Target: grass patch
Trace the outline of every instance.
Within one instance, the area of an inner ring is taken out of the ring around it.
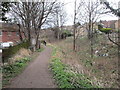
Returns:
[[[63,63],[62,63],[61,59],[56,56],[57,50],[57,48],[54,48],[53,50],[52,57],[53,55],[52,60],[50,67],[51,65],[51,69],[53,73],[53,75],[57,83],[59,88],[97,88],[97,86],[94,86],[92,85],[90,80],[86,75],[75,72],[70,68],[71,67],[67,65]]]
[[[35,50],[38,52],[42,52],[44,50],[43,46],[42,48]]]
[[[31,56],[33,57],[25,57],[19,60],[18,60],[12,64],[10,64],[2,66],[2,70],[3,78],[2,83],[3,87],[4,87],[9,84],[10,84],[10,80],[20,74],[25,68],[31,60],[35,58],[36,57]],[[35,51],[38,52],[40,52],[44,50],[44,48],[42,48],[38,50]],[[36,54],[37,54],[38,53],[36,53]]]
[[[82,60],[82,61],[86,67],[90,67],[93,66],[92,61],[90,60]]]
[[[2,81],[3,87],[8,84],[9,84],[11,79],[21,73],[27,64],[27,63],[31,61],[31,58],[29,57],[25,57],[21,59],[22,60],[17,61],[14,63],[9,65],[3,66],[2,66],[3,80]]]

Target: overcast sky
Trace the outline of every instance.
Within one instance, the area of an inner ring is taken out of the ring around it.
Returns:
[[[74,1],[76,0],[59,0],[60,2],[64,2],[65,3],[65,7],[64,7],[66,12],[67,12],[68,15],[67,16],[68,22],[67,20],[66,25],[73,25],[73,21],[74,7]],[[116,20],[119,18],[117,17],[116,16],[111,14],[112,15],[106,15],[103,17],[99,19],[101,20]],[[110,2],[110,6],[111,4],[114,8],[118,7],[118,3],[120,0],[106,0]],[[83,0],[87,2],[90,0]],[[93,0],[91,1],[95,1],[97,0]],[[77,0],[79,1],[81,0]],[[51,1],[53,0],[50,0]],[[49,0],[48,0],[48,1],[49,1]]]
[[[67,25],[72,25],[73,24],[73,20],[72,16],[73,18],[74,8],[74,1],[76,0],[59,0],[62,2],[66,3],[65,8],[66,11],[68,15],[68,20],[66,24]],[[101,20],[116,20],[119,18],[117,17],[116,16],[111,14],[112,15],[103,15],[105,16],[99,19]],[[110,2],[110,6],[111,4],[114,8],[118,7],[118,3],[120,0],[106,0]],[[83,0],[87,2],[90,0]],[[94,1],[96,0],[91,0]],[[80,1],[81,0],[79,0],[79,1]]]

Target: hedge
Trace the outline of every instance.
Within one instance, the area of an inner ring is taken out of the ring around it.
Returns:
[[[8,58],[9,58],[19,51],[21,48],[27,48],[31,45],[30,44],[27,40],[26,42],[23,42],[17,45],[7,48],[6,48],[2,50],[2,58],[3,62],[8,60]]]

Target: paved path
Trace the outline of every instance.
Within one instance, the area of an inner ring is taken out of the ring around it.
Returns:
[[[48,68],[49,64],[50,57],[51,55],[52,49],[48,47],[45,47],[45,50],[41,52],[39,56],[31,63],[30,64],[23,72],[22,74],[21,74],[12,81],[10,86],[8,87],[11,88],[56,88],[56,84],[55,86],[54,81],[52,78],[52,76]]]

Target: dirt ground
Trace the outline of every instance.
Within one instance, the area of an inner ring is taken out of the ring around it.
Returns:
[[[45,50],[41,52],[39,56],[29,65],[28,66],[19,76],[15,78],[11,81],[11,85],[6,88],[55,88],[57,87],[54,82],[54,79],[52,79],[52,73],[51,75],[48,65],[49,67],[49,62],[51,55],[52,49],[48,47],[45,47]]]

